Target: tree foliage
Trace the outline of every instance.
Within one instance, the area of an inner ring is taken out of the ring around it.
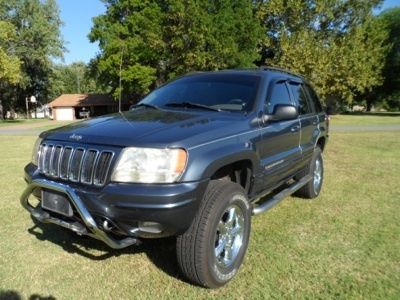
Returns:
[[[12,44],[15,38],[15,28],[11,23],[0,20],[0,83],[5,81],[16,84],[20,79],[20,61],[18,57],[14,53]]]
[[[378,0],[330,0],[326,1],[308,0],[264,0],[252,1],[230,0],[208,1],[148,0],[106,0],[107,10],[105,14],[95,18],[93,27],[89,37],[92,42],[99,41],[101,54],[92,62],[96,65],[103,83],[109,84],[118,94],[119,74],[121,70],[124,92],[129,95],[136,95],[148,92],[151,87],[184,73],[196,70],[213,70],[227,68],[250,67],[256,63],[283,67],[301,74],[314,84],[322,98],[349,104],[355,95],[368,91],[382,82],[381,70],[388,47],[384,22],[373,17],[371,10],[382,2]]]
[[[51,73],[49,77],[50,88],[48,93],[49,99],[53,99],[57,97],[62,94],[91,93],[104,93],[108,91],[97,84],[96,75],[91,73],[89,66],[82,62],[76,62],[69,65],[53,65]]]
[[[246,67],[253,66],[253,62],[258,58],[257,47],[262,35],[261,26],[254,17],[252,3],[246,0],[194,1],[166,0],[143,1],[135,0],[106,0],[107,10],[105,14],[94,18],[94,26],[89,35],[90,40],[99,42],[101,53],[95,60],[102,82],[113,87],[114,91],[118,94],[119,75],[121,67],[123,90],[125,95],[139,95],[148,92],[151,87],[162,83],[174,77],[190,71],[203,70],[212,70],[235,67]]]
[[[381,71],[386,52],[388,48],[386,44],[387,35],[383,23],[373,18],[372,13],[372,8],[381,2],[376,0],[356,1],[342,1],[273,0],[269,1],[259,1],[258,15],[266,30],[266,37],[263,44],[265,49],[269,49],[276,55],[264,58],[266,63],[286,68],[301,74],[308,80],[313,83],[322,98],[331,102],[339,100],[343,103],[350,103],[355,95],[368,90],[382,82]]]
[[[386,109],[400,111],[400,8],[395,8],[384,11],[379,17],[379,19],[386,24],[389,32],[389,39],[391,46],[391,48],[386,58],[383,71],[384,79],[382,86],[376,91],[377,98],[383,101]]]
[[[13,51],[13,55],[18,58],[21,63],[21,77],[18,83],[12,82],[4,84],[0,87],[0,96],[3,100],[3,104],[8,110],[20,106],[24,107],[25,97],[34,95],[42,102],[47,102],[49,86],[49,76],[52,64],[51,57],[62,57],[64,49],[59,30],[61,23],[59,16],[59,11],[55,0],[0,0],[0,19],[12,25],[15,30],[15,36],[11,44]]]

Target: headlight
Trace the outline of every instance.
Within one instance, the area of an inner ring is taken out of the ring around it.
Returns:
[[[31,162],[35,165],[37,166],[38,164],[38,154],[40,145],[43,139],[41,138],[37,138],[37,139],[34,146],[32,153],[32,158]]]
[[[181,149],[162,149],[144,148],[128,147],[123,150],[112,175],[111,180],[115,182],[126,182],[149,183],[171,183],[177,181],[185,169],[187,160],[187,154],[185,150]]]

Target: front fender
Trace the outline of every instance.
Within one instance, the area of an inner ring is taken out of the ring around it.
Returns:
[[[220,168],[238,161],[249,160],[253,168],[257,166],[257,161],[259,161],[256,152],[251,145],[251,143],[246,143],[232,143],[221,145],[217,145],[201,147],[189,151],[189,159],[186,171],[180,181],[195,181],[210,178]]]

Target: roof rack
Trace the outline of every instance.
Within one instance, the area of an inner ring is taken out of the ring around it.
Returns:
[[[302,76],[294,73],[288,70],[282,68],[270,66],[261,66],[257,69],[262,70],[266,70],[264,71],[270,70],[279,72],[284,73],[301,78],[303,78]]]

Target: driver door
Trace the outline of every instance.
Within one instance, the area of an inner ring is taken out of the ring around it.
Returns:
[[[300,137],[300,123],[298,118],[292,120],[269,122],[261,125],[261,139],[260,156],[264,189],[274,188],[294,172],[296,167],[301,161],[301,149],[299,145]],[[279,104],[293,105],[286,80],[275,80],[270,84],[268,94],[265,100],[265,113],[272,114],[276,105]]]

